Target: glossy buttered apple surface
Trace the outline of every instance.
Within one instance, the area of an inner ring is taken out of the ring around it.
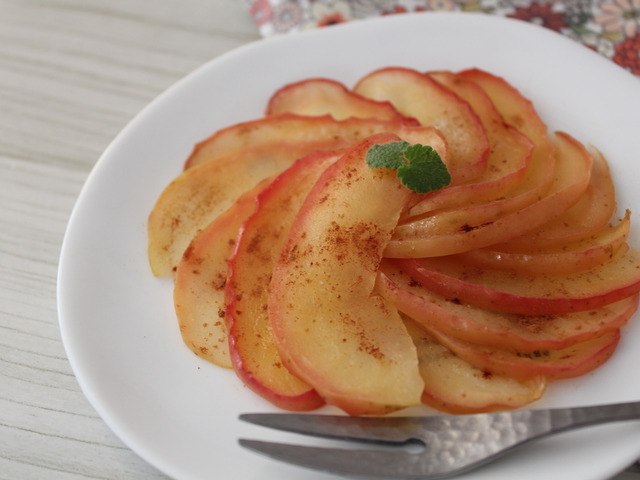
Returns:
[[[264,117],[221,128],[195,146],[181,173],[161,194],[148,220],[149,260],[155,275],[175,277],[174,302],[183,342],[199,356],[219,366],[233,369],[246,386],[281,409],[308,411],[329,403],[352,415],[384,414],[423,403],[454,414],[517,408],[540,399],[549,382],[585,375],[607,361],[616,349],[623,328],[637,308],[640,285],[640,256],[628,243],[630,213],[616,220],[615,187],[605,157],[565,131],[550,132],[532,103],[505,79],[479,69],[425,72],[392,66],[367,73],[350,89],[333,79],[311,78],[282,86],[268,99]],[[432,146],[447,166],[452,182],[441,189],[420,195],[401,184],[393,169],[369,168],[366,158],[372,146],[402,141]]]

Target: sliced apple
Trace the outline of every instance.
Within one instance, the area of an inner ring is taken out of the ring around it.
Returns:
[[[321,173],[338,158],[339,154],[328,152],[319,152],[302,158],[280,175],[258,196],[256,209],[243,225],[228,266],[228,278],[225,297],[227,302],[226,319],[229,331],[229,341],[233,368],[247,386],[273,404],[285,409],[299,411],[315,409],[325,403],[315,390],[290,372],[285,366],[280,356],[271,330],[267,308],[268,298],[267,288],[279,253],[301,205]]]
[[[524,134],[539,147],[548,147],[547,132],[547,126],[538,114],[531,100],[527,98],[517,89],[503,78],[477,68],[460,71],[457,75],[462,78],[473,82],[480,86],[490,98],[492,102],[506,123],[514,127]]]
[[[571,274],[555,276],[547,275],[530,275],[475,268],[462,264],[454,257],[440,257],[404,260],[402,268],[427,288],[446,298],[492,310],[528,315],[549,315],[589,310],[601,307],[634,295],[640,291],[640,249],[632,249],[622,256],[595,268]]]
[[[620,330],[615,330],[594,339],[576,344],[560,350],[538,350],[530,352],[525,352],[488,347],[459,340],[441,333],[429,330],[432,335],[442,344],[461,358],[478,368],[493,374],[502,375],[518,379],[525,379],[532,378],[542,375],[549,381],[555,381],[584,375],[604,364],[614,352],[620,340]]]
[[[352,144],[373,133],[390,131],[400,133],[407,138],[417,137],[432,142],[432,146],[446,159],[448,155],[445,141],[432,127],[410,126],[399,120],[387,122],[375,119],[351,119],[339,122],[329,117],[301,117],[290,115],[268,117],[262,121],[250,122],[242,127],[236,126],[215,135],[202,147],[203,151],[199,158],[208,160],[187,169],[165,188],[156,202],[148,220],[148,254],[152,272],[158,276],[168,276],[172,274],[184,251],[193,237],[216,217],[227,209],[241,195],[263,179],[280,173],[291,165],[296,159],[318,150],[336,150]],[[212,148],[221,155],[212,157]]]
[[[396,67],[377,70],[362,78],[353,89],[358,94],[377,101],[388,101],[403,115],[415,118],[422,124],[436,127],[444,136],[450,148],[450,159],[449,168],[452,178],[452,184],[462,183],[475,179],[485,171],[489,149],[488,140],[478,116],[473,111],[469,104],[430,77],[412,69]]]
[[[457,255],[460,262],[474,267],[522,273],[533,275],[561,275],[591,269],[611,260],[617,256],[625,253],[628,248],[627,240],[630,229],[630,214],[628,210],[625,216],[616,226],[607,225],[590,237],[573,243],[568,243],[561,247],[539,248],[526,253],[515,253],[504,251],[498,246],[472,250]]]
[[[363,97],[350,90],[343,84],[335,80],[324,78],[310,78],[283,87],[274,93],[267,104],[266,115],[274,115],[288,112],[300,115],[313,116],[330,115],[337,120],[341,120],[353,117],[365,118],[370,117],[393,120],[401,116],[397,110],[388,102],[378,102]]]
[[[400,183],[394,172],[387,169],[370,169],[365,162],[366,153],[372,145],[396,141],[399,137],[389,134],[381,134],[359,143],[325,171],[314,187],[301,208],[274,269],[271,282],[268,307],[271,325],[281,357],[291,371],[314,388],[326,401],[353,415],[382,414],[420,403],[423,385],[419,372],[415,347],[395,307],[373,292],[376,274],[384,247],[411,195],[410,191]]]
[[[586,239],[593,235],[610,221],[616,209],[615,189],[607,162],[600,152],[592,149],[592,155],[594,160],[590,182],[584,194],[576,204],[555,219],[543,225],[534,231],[522,236],[515,238],[496,246],[498,249],[514,253],[527,253],[548,248],[561,248],[568,244]]]
[[[417,126],[413,119],[398,117],[388,120],[373,118],[350,118],[340,121],[335,120],[331,115],[312,117],[287,113],[283,113],[236,124],[218,131],[196,145],[192,153],[184,164],[187,169],[220,156],[239,151],[249,146],[254,147],[258,145],[277,143],[281,145],[298,144],[302,142],[310,142],[306,153],[321,149],[333,149],[346,147],[373,134],[388,131],[395,131],[402,125]]]
[[[524,234],[552,220],[577,202],[588,186],[593,159],[584,146],[567,134],[558,131],[557,136],[557,165],[554,182],[544,196],[537,201],[521,208],[515,208],[520,201],[515,197],[482,205],[456,211],[448,211],[399,225],[385,251],[385,256],[403,258],[449,255],[495,244]]]
[[[545,170],[552,167],[551,161],[554,157],[554,149],[548,134],[547,126],[538,114],[532,102],[513,86],[504,79],[479,69],[470,69],[457,73],[457,77],[474,83],[483,89],[502,118],[507,124],[516,129],[532,141],[534,145],[534,150],[530,163],[528,175],[541,175],[534,170],[541,168]]]
[[[422,398],[423,403],[442,411],[454,414],[469,414],[513,409],[522,407],[539,399],[546,389],[547,382],[543,375],[524,380],[519,380],[495,374],[475,367],[458,357],[438,342],[423,329],[407,318],[406,325],[417,348],[420,370],[425,386]]]
[[[226,308],[224,291],[227,275],[227,261],[230,256],[242,222],[251,215],[255,208],[255,199],[258,194],[273,179],[266,179],[238,199],[228,210],[219,216],[192,240],[177,267],[174,285],[174,305],[183,341],[197,355],[221,367],[228,368],[232,366],[229,353],[227,329],[224,317]]]
[[[455,300],[449,300],[425,288],[419,279],[402,270],[400,262],[387,259],[383,262],[377,279],[376,288],[379,293],[397,306],[399,310],[424,327],[465,341],[498,348],[528,351],[563,348],[592,339],[624,326],[637,309],[638,295],[631,296],[602,308],[565,314],[547,315],[526,315],[506,313],[484,309]]]
[[[153,273],[157,276],[168,276],[173,273],[184,252],[193,238],[216,218],[230,207],[243,194],[265,179],[275,175],[288,167],[298,157],[307,154],[308,145],[295,146],[291,145],[271,144],[270,148],[256,150],[249,147],[240,152],[219,157],[215,162],[205,163],[184,171],[166,187],[157,200],[148,220],[148,256]]]
[[[411,208],[408,216],[420,215],[433,210],[480,203],[495,199],[503,195],[524,177],[535,146],[527,137],[512,126],[505,124],[502,118],[485,92],[476,84],[449,72],[429,72],[430,76],[469,103],[473,110],[477,114],[487,136],[490,150],[486,169],[481,176],[470,183],[454,186],[430,193],[419,203]]]

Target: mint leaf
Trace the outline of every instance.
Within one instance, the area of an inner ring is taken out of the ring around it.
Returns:
[[[417,193],[425,193],[442,188],[450,184],[451,177],[446,166],[435,149],[429,146],[424,146],[419,144],[411,145],[406,141],[388,143],[383,145],[373,145],[367,153],[366,162],[370,168],[388,168],[397,170],[397,174],[403,184]]]
[[[397,169],[405,163],[404,156],[404,152],[410,145],[408,142],[404,141],[392,142],[382,145],[374,144],[367,153],[366,160],[367,163],[370,168],[386,168]]]
[[[450,183],[451,177],[446,166],[442,161],[436,150],[429,146],[417,145],[412,145],[405,150],[404,155],[408,162],[402,165],[397,168],[397,174],[403,184],[412,190],[418,193],[425,193],[445,187]]]

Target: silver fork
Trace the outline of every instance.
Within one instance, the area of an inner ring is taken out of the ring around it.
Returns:
[[[285,444],[245,439],[238,440],[242,446],[275,459],[300,466],[344,476],[364,478],[430,480],[451,477],[481,466],[528,442],[568,430],[604,423],[640,419],[640,402],[595,406],[533,410],[522,410],[484,414],[460,415],[443,415],[419,417],[358,417],[300,414],[242,414],[240,420],[271,428],[306,435],[342,440],[357,440],[379,444],[405,446],[417,443],[422,446],[417,453],[410,448],[387,449],[362,449],[332,448]]]

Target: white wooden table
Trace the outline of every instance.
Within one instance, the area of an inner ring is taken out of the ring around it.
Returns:
[[[61,342],[56,311],[56,279],[58,258],[64,231],[78,192],[101,153],[129,120],[162,91],[206,61],[240,45],[259,39],[258,31],[239,0],[0,0],[0,478],[15,480],[40,479],[157,479],[166,477],[140,459],[114,435],[86,401],[72,373]]]
[[[56,280],[58,256],[67,220],[85,178],[107,145],[136,113],[170,85],[206,61],[233,48],[260,38],[257,30],[239,0],[0,0],[0,479],[158,479],[166,477],[135,455],[113,434],[85,399],[71,370],[61,342],[56,309]],[[640,474],[630,470],[620,475],[617,480],[640,479]]]

